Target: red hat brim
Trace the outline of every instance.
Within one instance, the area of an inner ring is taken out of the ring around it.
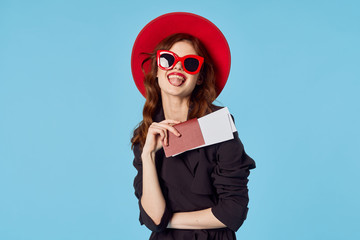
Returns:
[[[225,85],[230,72],[231,58],[229,46],[226,39],[220,30],[211,22],[205,18],[195,14],[183,12],[174,12],[159,16],[147,24],[138,35],[136,39],[132,50],[131,65],[133,77],[136,85],[141,94],[146,98],[146,92],[144,84],[144,75],[141,68],[141,64],[147,56],[141,53],[148,53],[153,51],[159,42],[170,35],[177,33],[186,33],[198,38],[204,45],[211,57],[215,66],[216,82],[216,91],[218,96]]]

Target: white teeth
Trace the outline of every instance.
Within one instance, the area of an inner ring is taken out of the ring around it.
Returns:
[[[169,78],[177,78],[183,80],[185,79],[181,76],[177,75],[170,75]]]

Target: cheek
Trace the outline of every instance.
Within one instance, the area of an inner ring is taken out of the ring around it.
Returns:
[[[162,70],[159,68],[158,68],[157,72],[157,76],[158,78],[161,77],[166,77],[166,71]]]
[[[160,87],[164,86],[165,82],[167,82],[166,71],[159,69],[158,68],[157,75],[157,80]]]

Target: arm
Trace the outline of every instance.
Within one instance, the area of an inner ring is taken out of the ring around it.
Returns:
[[[213,183],[218,196],[218,203],[212,208],[212,212],[216,218],[217,218],[233,231],[237,231],[243,223],[247,216],[249,200],[247,182],[248,184],[248,177],[251,169],[255,168],[255,161],[245,153],[244,147],[238,136],[238,132],[234,132],[234,139],[219,144],[217,150],[217,164],[212,173]]]
[[[216,190],[218,201],[216,205],[211,208],[198,211],[175,213],[172,218],[168,227],[173,228],[200,229],[206,229],[227,227],[236,232],[246,218],[248,207],[248,190],[247,186],[249,170],[255,167],[255,163],[245,152],[237,133],[235,133],[233,140],[224,142],[218,145],[217,150],[217,164],[212,173],[213,184]]]
[[[178,122],[169,120],[166,120],[160,123],[153,123],[149,128],[146,141],[142,150],[140,148],[138,143],[134,148],[134,153],[135,157],[134,161],[134,165],[138,172],[138,173],[134,180],[135,195],[139,200],[140,217],[139,219],[141,224],[145,224],[151,231],[158,232],[165,229],[172,215],[171,211],[167,207],[159,182],[155,162],[155,154],[162,146],[162,144],[167,144],[167,129],[177,135],[178,133],[175,128],[172,127],[168,124]]]
[[[207,209],[190,212],[182,212],[174,213],[172,218],[167,228],[186,229],[205,229],[222,228],[226,227],[223,223],[218,220],[213,214],[210,207]]]
[[[143,170],[146,176],[149,169],[151,173],[152,166],[146,166],[149,165],[145,162],[143,163],[141,155],[141,150],[138,144],[134,146],[134,152],[135,158],[133,163],[138,172],[134,180],[134,184],[135,194],[139,201],[138,201],[140,213],[139,218],[141,225],[145,224],[147,228],[154,232],[159,232],[164,230],[170,220],[172,213],[165,205],[162,211],[162,215],[160,218],[160,222],[157,222],[154,216],[147,213],[148,209],[146,211],[143,207],[142,201],[143,191],[143,184],[145,184],[144,190],[147,191],[147,184],[146,184],[148,180],[143,181]],[[159,207],[158,202],[154,202],[155,208]],[[154,185],[160,184],[157,178]],[[151,205],[150,210],[153,209]],[[153,214],[152,211],[148,213]],[[156,176],[158,174],[155,172]],[[148,179],[147,177],[144,178]]]
[[[141,203],[142,207],[151,218],[156,225],[159,225],[165,210],[165,200],[162,193],[158,179],[155,162],[155,153],[142,153],[141,158],[142,156],[143,174],[143,181]]]

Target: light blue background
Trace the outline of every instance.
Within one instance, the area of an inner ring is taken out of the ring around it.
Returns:
[[[18,1],[0,0],[0,240],[76,240],[147,239],[151,232],[139,224],[137,202],[133,192],[132,182],[136,172],[132,165],[133,157],[129,142],[134,126],[140,121],[144,99],[138,92],[132,79],[130,68],[130,56],[133,42],[144,25],[157,16],[171,11],[189,11],[203,16],[214,22],[228,39],[232,54],[232,68],[228,83],[216,102],[228,107],[235,117],[240,136],[249,155],[256,159],[257,167],[251,174],[249,185],[250,202],[248,218],[237,233],[239,239],[301,240],[306,239],[360,239],[359,175],[360,133],[360,59],[360,1],[319,1],[315,0],[299,1],[186,1]]]

